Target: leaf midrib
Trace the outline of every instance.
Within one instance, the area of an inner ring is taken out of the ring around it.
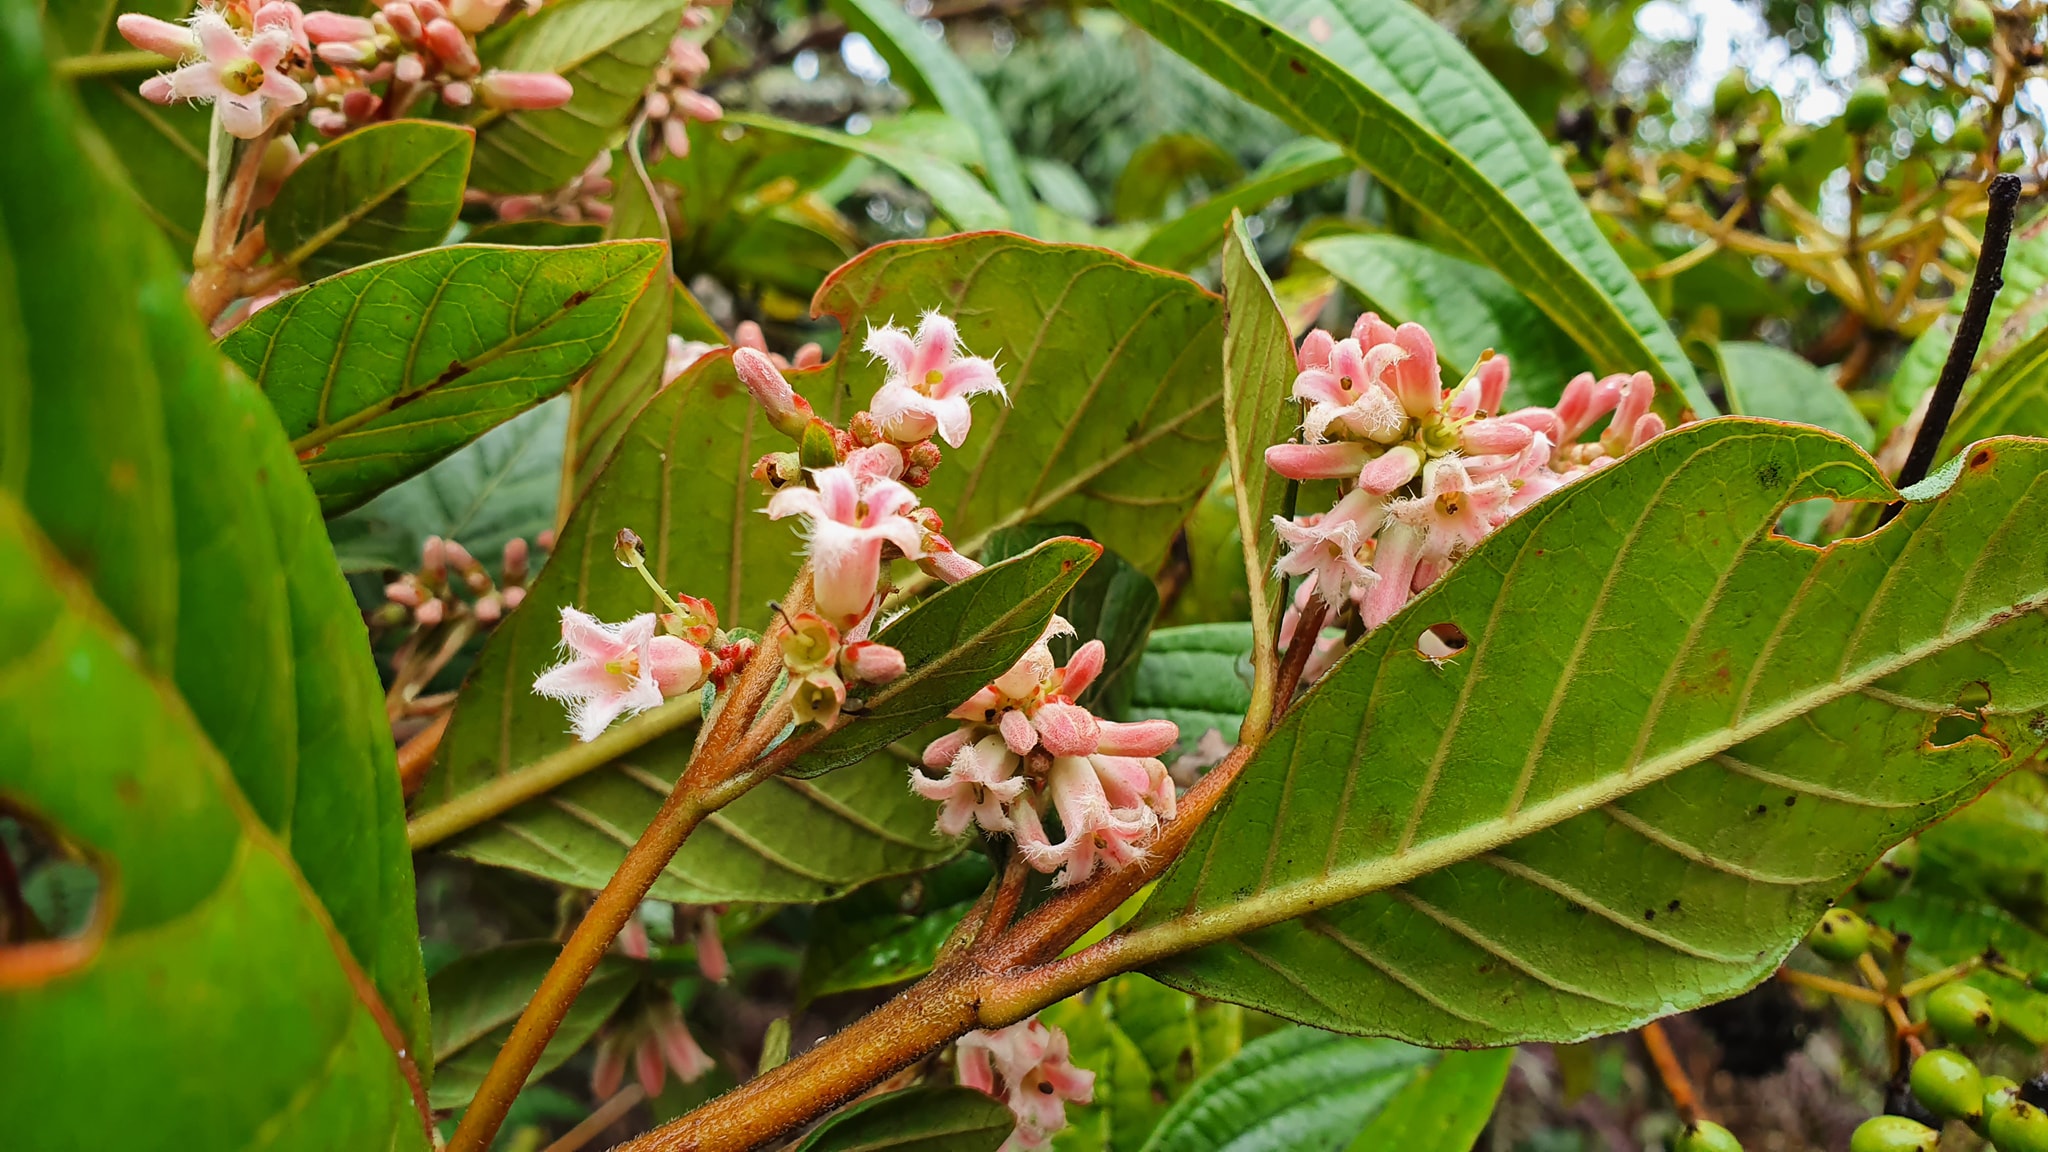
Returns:
[[[457,149],[462,140],[458,137],[449,141],[447,145],[426,155],[415,167],[400,178],[388,182],[374,197],[361,202],[358,208],[340,217],[328,227],[310,234],[280,263],[295,266],[303,262],[356,224],[366,219],[387,202],[401,189],[411,184]]]
[[[1791,695],[1775,707],[1755,713],[1749,721],[1716,730],[1598,782],[1567,791],[1506,817],[1483,822],[1408,850],[1269,889],[1230,904],[1186,912],[1123,937],[1120,947],[1143,963],[1311,913],[1408,882],[1454,864],[1484,855],[1584,812],[1603,807],[1673,775],[1947,649],[1992,631],[2010,619],[2039,609],[2048,589],[2043,588],[2029,601],[1989,615],[1961,632],[1946,633],[1866,666],[1856,676],[1828,681],[1814,690]]]

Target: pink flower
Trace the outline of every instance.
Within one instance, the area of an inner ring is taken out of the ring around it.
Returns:
[[[815,488],[789,486],[776,493],[766,509],[770,518],[803,517],[810,556],[814,599],[818,612],[842,627],[852,627],[872,608],[880,575],[882,544],[894,544],[905,556],[916,560],[921,554],[918,525],[902,514],[916,508],[916,496],[897,481],[879,478],[861,479],[843,465],[812,471]]]
[[[1366,352],[1354,338],[1333,344],[1324,365],[1305,368],[1297,377],[1292,392],[1294,398],[1310,403],[1302,428],[1311,443],[1324,441],[1334,426],[1345,438],[1389,443],[1399,439],[1407,426],[1407,416],[1391,391],[1382,382],[1385,373],[1405,356],[1397,345],[1381,344]]]
[[[673,1000],[663,999],[642,1017],[623,1028],[600,1039],[592,1075],[592,1091],[601,1101],[615,1094],[623,1083],[628,1054],[632,1057],[636,1079],[650,1097],[660,1094],[670,1069],[685,1083],[697,1080],[714,1067],[714,1062],[694,1040]]]
[[[200,58],[170,73],[153,77],[142,84],[141,95],[159,105],[184,100],[215,103],[223,128],[240,139],[254,139],[267,131],[285,108],[299,105],[307,99],[304,88],[279,70],[295,48],[293,29],[273,22],[245,40],[215,9],[201,8],[189,21]]]
[[[851,679],[866,684],[884,684],[901,677],[907,670],[905,658],[900,650],[877,642],[862,640],[847,644],[841,655],[842,671]]]
[[[1340,606],[1344,599],[1376,578],[1361,558],[1365,544],[1379,528],[1385,516],[1383,500],[1361,487],[1346,495],[1329,512],[1295,521],[1274,517],[1274,529],[1288,550],[1275,564],[1276,573],[1283,576],[1313,576],[1315,589],[1333,606]]]
[[[699,911],[694,938],[698,967],[705,978],[716,983],[724,983],[730,972],[730,963],[719,931],[718,914],[714,908],[706,907]]]
[[[1066,1126],[1064,1106],[1068,1102],[1083,1104],[1091,1103],[1095,1073],[1072,1065],[1068,1039],[1061,1030],[1048,1027],[1034,1018],[1002,1029],[969,1033],[956,1043],[958,1082],[1006,1101],[1018,1121],[1018,1127],[1001,1151],[1044,1147],[1052,1135]]]
[[[1265,461],[1268,467],[1285,478],[1304,481],[1327,479],[1353,480],[1372,457],[1368,446],[1359,442],[1341,441],[1321,444],[1278,444],[1268,447],[1265,452]]]
[[[935,826],[943,836],[958,836],[972,821],[988,832],[1008,832],[1013,824],[1007,809],[1021,797],[1029,782],[1015,772],[1021,760],[1005,746],[1001,736],[990,736],[971,746],[958,746],[943,778],[932,778],[914,768],[910,772],[910,786],[922,797],[943,804]],[[938,741],[926,749],[925,762],[931,767]]]
[[[885,435],[903,445],[927,439],[935,434],[955,449],[963,444],[972,425],[968,398],[981,393],[1006,394],[991,360],[961,355],[955,322],[934,310],[923,314],[915,336],[893,324],[870,329],[863,346],[871,356],[888,364],[888,376],[870,403],[870,410]]]
[[[583,741],[593,740],[620,717],[660,705],[663,700],[698,688],[715,662],[706,650],[677,637],[656,634],[656,616],[644,613],[618,625],[607,625],[571,607],[561,611],[562,647],[572,657],[539,675],[532,690],[545,697],[568,703],[572,730]]]
[[[486,107],[501,110],[534,110],[555,108],[567,103],[574,96],[573,87],[567,79],[551,73],[493,71],[484,75],[476,84],[476,92]]]
[[[1158,826],[1158,816],[1150,806],[1120,807],[1113,805],[1092,757],[1056,757],[1047,776],[1046,792],[1059,816],[1067,838],[1057,843],[1049,841],[1034,807],[1017,804],[1012,814],[1018,847],[1032,866],[1042,872],[1059,871],[1053,882],[1055,887],[1069,887],[1090,878],[1101,864],[1114,871],[1144,858],[1145,851],[1141,844]]]
[[[1475,482],[1462,458],[1450,454],[1431,462],[1424,472],[1423,493],[1418,497],[1394,502],[1389,508],[1389,516],[1424,532],[1423,556],[1436,560],[1450,559],[1472,548],[1512,515],[1510,505],[1513,489],[1502,480]]]

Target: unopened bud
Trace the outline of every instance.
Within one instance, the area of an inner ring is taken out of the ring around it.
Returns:
[[[447,9],[437,0],[413,0],[413,7],[422,23],[428,23],[436,19],[441,19],[447,17]]]
[[[515,609],[522,603],[527,591],[523,586],[512,586],[502,590],[500,594],[507,612]]]
[[[632,568],[640,566],[644,561],[644,543],[630,528],[621,528],[616,535],[614,545],[614,556],[622,566]]]
[[[901,479],[905,486],[913,489],[920,488],[928,484],[931,478],[932,472],[930,468],[925,466],[912,464],[905,467],[902,474]]]
[[[678,89],[670,95],[676,110],[687,118],[703,122],[715,122],[723,117],[723,108],[716,99],[691,89]]]
[[[446,556],[446,543],[440,536],[430,536],[422,543],[422,562],[421,573],[429,583],[437,584],[445,579],[447,563]]]
[[[797,395],[766,353],[753,347],[736,347],[733,353],[734,368],[768,418],[770,425],[784,435],[800,441],[813,418],[811,406],[801,397]]]
[[[414,617],[418,625],[423,628],[432,628],[441,624],[445,616],[445,603],[438,599],[431,599],[417,606],[414,611]]]
[[[667,63],[687,83],[694,83],[710,66],[709,58],[702,46],[687,37],[677,36],[671,40],[667,53]]]
[[[333,11],[319,10],[308,14],[303,19],[302,26],[307,38],[315,44],[343,41],[358,41],[370,39],[378,32],[370,19]]]
[[[536,543],[539,548],[550,553],[554,550],[556,543],[556,533],[550,528],[539,533],[536,538]]]
[[[730,969],[725,949],[718,928],[717,912],[707,907],[699,914],[695,937],[698,966],[705,978],[716,983],[722,983],[727,979]]]
[[[863,410],[854,414],[848,421],[847,431],[854,444],[860,447],[867,447],[881,442],[883,438],[879,424],[869,411]]]
[[[440,94],[443,101],[452,107],[466,107],[473,103],[474,97],[473,89],[468,83],[461,81],[450,81],[441,86]]]
[[[377,111],[381,105],[381,99],[373,92],[365,88],[356,88],[344,94],[341,109],[344,116],[352,122],[358,123],[369,120]]]
[[[741,320],[733,331],[735,347],[749,348],[765,354],[767,349],[764,333],[759,324],[752,320]]]
[[[524,581],[529,571],[529,548],[524,538],[514,537],[506,542],[503,550],[501,570],[504,580],[508,583],[520,583]]]
[[[905,453],[907,464],[923,467],[929,470],[939,465],[943,459],[943,452],[934,441],[925,440],[911,446]]]
[[[311,109],[307,114],[308,121],[323,137],[334,138],[345,134],[350,128],[349,119],[337,109],[322,107]]]
[[[504,608],[500,595],[494,592],[483,596],[476,601],[473,607],[474,615],[479,622],[485,624],[494,624],[503,616]]]
[[[821,345],[814,341],[805,343],[798,348],[792,360],[792,367],[799,370],[816,367],[823,362],[823,353]]]
[[[406,44],[417,44],[424,35],[424,24],[413,6],[405,0],[395,0],[382,6],[381,13],[391,29]]]
[[[409,607],[418,607],[426,598],[419,586],[408,577],[386,585],[384,590],[386,598],[391,601]]]
[[[900,650],[877,642],[862,640],[847,645],[842,653],[841,666],[844,673],[856,681],[872,684],[888,683],[902,676],[906,670],[906,661]]]
[[[474,49],[465,33],[451,21],[437,18],[425,26],[424,41],[426,45],[441,61],[445,69],[451,74],[462,77],[474,76],[481,66]]]
[[[333,41],[318,44],[315,51],[321,60],[329,64],[344,67],[358,67],[373,62],[376,58],[374,45],[369,39],[355,41]]]
[[[567,79],[550,73],[532,72],[494,72],[483,77],[478,86],[479,94],[487,107],[504,110],[515,109],[529,110],[554,108],[566,103],[574,96],[573,87]]]
[[[181,60],[199,53],[201,49],[196,36],[188,26],[137,13],[123,13],[117,18],[116,25],[121,36],[137,49],[154,53],[172,60]]]

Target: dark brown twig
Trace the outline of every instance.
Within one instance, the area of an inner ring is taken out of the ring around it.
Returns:
[[[1932,466],[1982,342],[1994,300],[2003,285],[2002,270],[2012,229],[2015,209],[2021,190],[2021,180],[2013,174],[2001,174],[1991,180],[1982,248],[1964,312],[1923,420],[1896,483],[1902,490],[1924,479]],[[1903,510],[1903,500],[1889,504],[1879,519],[1880,527]]]
[[[1271,714],[1271,724],[1276,725],[1286,712],[1318,640],[1329,607],[1319,593],[1313,593],[1297,621],[1292,638],[1277,676]]]

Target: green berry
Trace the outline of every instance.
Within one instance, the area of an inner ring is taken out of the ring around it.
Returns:
[[[1880,1115],[1863,1122],[1854,1132],[1850,1144],[1850,1152],[1938,1152],[1939,1134],[1921,1123],[1902,1116]]]
[[[1982,125],[1973,118],[1959,124],[1950,141],[1950,146],[1958,151],[1968,153],[1981,153],[1986,147],[1988,140]]]
[[[1754,177],[1761,186],[1770,187],[1783,183],[1789,173],[1789,162],[1782,148],[1773,144],[1766,146],[1759,152]]]
[[[1983,1078],[1982,1116],[1973,1126],[1981,1133],[1985,1131],[1990,1119],[1999,1113],[2010,1109],[2019,1098],[2019,1085],[2007,1077],[1993,1075]]]
[[[1848,909],[1834,908],[1825,913],[1817,925],[1807,936],[1807,942],[1814,952],[1826,959],[1839,964],[1852,964],[1869,949],[1871,938],[1871,926],[1858,914]]]
[[[1859,882],[1856,889],[1859,895],[1871,900],[1887,900],[1902,891],[1911,878],[1919,860],[1919,847],[1916,839],[1909,839],[1888,850]],[[1964,151],[1975,150],[1962,145],[1963,131],[1960,126],[1951,141],[1952,146]]]
[[[1999,162],[2000,171],[2008,173],[2016,172],[2025,165],[2024,154],[2016,149],[2007,152],[2000,157]]]
[[[1714,162],[1722,167],[1733,169],[1739,161],[1739,154],[1735,141],[1728,139],[1723,139],[1717,144],[1713,156]]]
[[[1973,48],[1983,48],[1989,44],[1995,33],[1995,18],[1989,5],[1982,0],[1956,0],[1949,17],[1950,28],[1961,42]]]
[[[1751,91],[1746,73],[1738,67],[1724,75],[1717,84],[1713,94],[1713,112],[1717,118],[1726,119],[1734,115],[1750,97]]]
[[[1858,85],[1849,98],[1842,119],[1843,125],[1848,132],[1859,135],[1868,133],[1886,119],[1889,110],[1890,98],[1888,87],[1882,79],[1871,76]]]
[[[1985,1130],[1999,1152],[2048,1152],[2048,1113],[2024,1100],[2015,1098],[2008,1107],[1988,1116]]]
[[[1673,1143],[1673,1152],[1743,1152],[1743,1146],[1727,1129],[1715,1123],[1703,1119],[1693,1121],[1684,1128]]]
[[[1936,987],[1928,996],[1926,1008],[1927,1018],[1937,1032],[1952,1043],[1965,1044],[1981,1041],[1996,1031],[1998,1021],[1993,1003],[1988,995],[1978,988],[1957,981]]]
[[[1788,160],[1796,163],[1805,155],[1812,142],[1811,134],[1805,128],[1795,125],[1790,125],[1782,129],[1774,138],[1777,144],[1783,149]]]
[[[1949,1049],[1937,1049],[1925,1053],[1912,1065],[1910,1083],[1914,1096],[1934,1115],[1944,1120],[1960,1120],[1973,1125],[1982,1118],[1984,1101],[1983,1079],[1977,1067],[1968,1057]]]

